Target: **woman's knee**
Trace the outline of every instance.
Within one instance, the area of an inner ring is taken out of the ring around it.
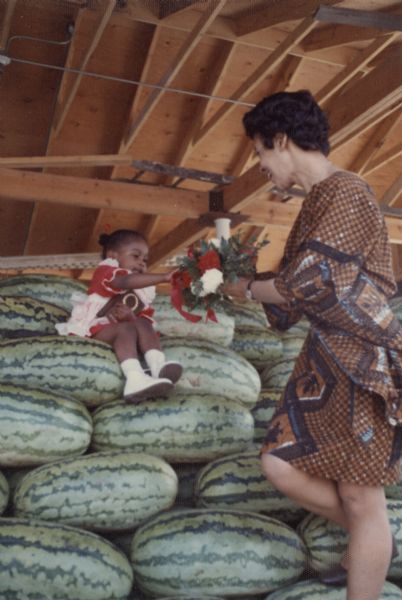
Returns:
[[[361,515],[368,515],[381,510],[386,510],[386,502],[383,488],[379,486],[378,487],[361,485],[345,482],[340,482],[338,485],[338,492],[343,504],[345,511],[349,517],[358,517]]]

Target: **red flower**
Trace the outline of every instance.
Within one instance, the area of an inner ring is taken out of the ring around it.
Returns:
[[[205,254],[200,257],[198,261],[198,265],[197,265],[203,275],[207,270],[215,268],[217,269],[221,269],[221,261],[219,255],[215,250],[211,249],[206,252]]]

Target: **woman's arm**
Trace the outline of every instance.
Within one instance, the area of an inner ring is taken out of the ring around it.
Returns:
[[[270,279],[261,281],[240,278],[234,283],[225,283],[222,289],[225,294],[234,298],[243,300],[250,295],[246,292],[251,292],[252,299],[258,302],[272,304],[282,304],[287,302],[285,298],[278,292],[274,284],[274,279]]]

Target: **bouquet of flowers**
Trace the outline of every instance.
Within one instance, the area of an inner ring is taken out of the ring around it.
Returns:
[[[206,310],[206,319],[216,321],[215,309],[223,307],[223,302],[226,298],[220,290],[222,282],[234,282],[240,277],[251,277],[255,275],[258,252],[260,248],[270,243],[265,239],[257,245],[252,237],[247,242],[241,242],[240,233],[224,239],[207,241],[202,240],[193,244],[188,248],[186,257],[179,262],[179,269],[173,274],[171,299],[173,306],[187,319],[194,322],[198,321],[203,317],[190,313],[196,309]],[[183,310],[184,305],[190,312]]]

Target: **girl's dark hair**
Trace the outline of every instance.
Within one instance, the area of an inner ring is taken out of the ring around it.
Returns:
[[[102,259],[105,259],[109,250],[115,250],[127,243],[133,240],[138,239],[142,240],[147,243],[147,241],[143,234],[135,230],[120,229],[110,233],[112,234],[102,233],[99,238],[98,242],[102,247]]]
[[[317,150],[322,152],[325,156],[329,154],[330,148],[328,137],[329,127],[327,117],[308,90],[302,90],[295,92],[278,92],[263,99],[250,111],[243,116],[243,123],[247,136],[253,139],[256,135],[260,136],[265,148],[272,149],[275,136],[281,133],[285,134],[296,144],[304,150]]]

